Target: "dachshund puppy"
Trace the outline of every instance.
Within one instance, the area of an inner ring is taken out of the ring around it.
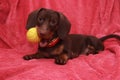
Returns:
[[[38,51],[36,53],[24,56],[23,58],[26,60],[34,59],[47,58],[53,58],[55,59],[55,63],[63,65],[67,63],[68,60],[79,56],[79,55],[83,53],[83,54],[87,54],[87,55],[91,53],[93,54],[97,54],[100,51],[104,50],[103,40],[104,41],[110,38],[115,38],[120,39],[120,36],[112,34],[101,38],[99,39],[93,36],[86,35],[74,34],[68,34],[70,30],[71,26],[71,25],[68,19],[61,13],[53,10],[42,8],[39,10],[34,11],[29,15],[28,19],[26,29],[27,27],[27,30],[34,26],[38,27],[37,28],[38,34],[41,38],[42,39],[41,41],[38,45]]]

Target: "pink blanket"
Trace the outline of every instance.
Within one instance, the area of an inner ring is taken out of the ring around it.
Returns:
[[[0,0],[0,80],[120,80],[120,41],[115,39],[110,39],[106,41],[105,40],[104,46],[105,44],[105,50],[96,55],[92,55],[92,54],[88,56],[82,55],[77,58],[67,61],[69,62],[65,65],[57,65],[54,63],[54,59],[42,59],[26,61],[22,59],[23,56],[27,54],[34,53],[37,49],[37,45],[35,44],[28,43],[26,39],[26,32],[25,27],[27,18],[29,13],[34,10],[43,7],[59,11],[65,14],[71,22],[72,25],[70,34],[71,33],[82,34],[88,34],[93,35],[99,37],[101,37],[108,34],[113,33],[120,35],[120,1],[118,0]]]

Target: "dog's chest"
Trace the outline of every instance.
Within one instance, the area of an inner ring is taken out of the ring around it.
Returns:
[[[60,43],[56,44],[55,46],[49,47],[43,47],[43,48],[39,46],[39,51],[44,52],[44,54],[53,55],[58,55],[63,52],[64,47],[65,46]]]

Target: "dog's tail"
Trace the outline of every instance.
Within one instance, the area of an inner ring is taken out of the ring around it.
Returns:
[[[103,42],[108,39],[112,38],[116,38],[116,39],[120,40],[120,36],[115,34],[111,34],[100,38],[99,39]]]

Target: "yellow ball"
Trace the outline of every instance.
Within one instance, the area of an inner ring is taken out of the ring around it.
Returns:
[[[30,28],[27,32],[26,37],[27,35],[27,40],[30,42],[35,43],[40,42],[40,37],[38,36],[37,29],[36,27],[32,27],[34,28]]]

